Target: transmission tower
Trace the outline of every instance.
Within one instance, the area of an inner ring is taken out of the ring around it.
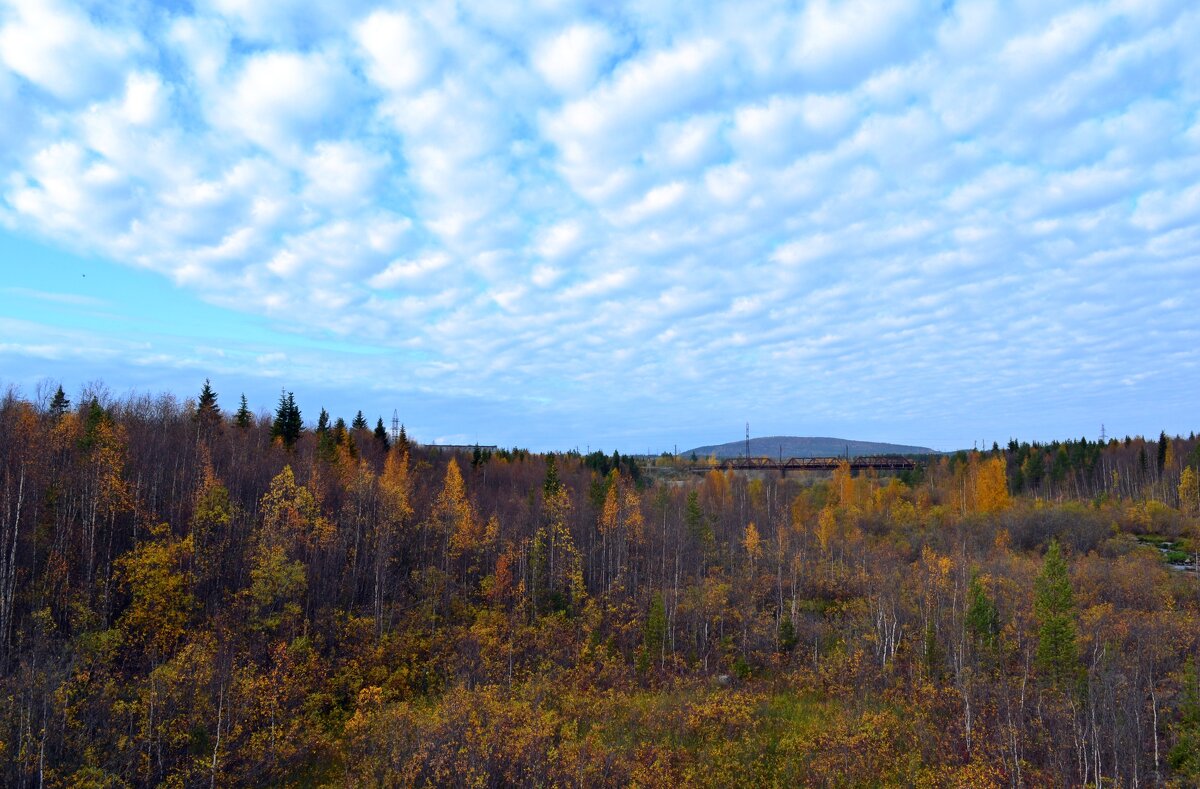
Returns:
[[[751,456],[750,453],[750,429],[748,421],[746,424],[745,433],[746,460],[749,460]]]
[[[1105,426],[1102,422],[1099,439],[1099,443],[1103,445],[1107,443],[1107,439]]]
[[[398,410],[394,410],[391,425],[391,440],[394,442],[398,440],[399,436],[399,425]]]

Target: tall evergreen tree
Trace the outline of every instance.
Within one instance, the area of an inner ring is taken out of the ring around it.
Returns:
[[[290,449],[303,432],[303,424],[300,409],[295,405],[293,392],[281,392],[280,401],[277,407],[271,433],[272,437],[281,439],[285,445]]]
[[[359,410],[356,415],[351,425],[352,428],[356,430],[364,430],[368,428],[368,424],[361,410]]]
[[[329,416],[326,410],[322,407],[320,411],[316,429],[316,433],[325,433],[329,428]]]
[[[244,393],[242,393],[240,399],[239,407],[235,415],[235,424],[240,428],[245,428],[250,426],[253,420],[253,417],[248,407],[247,399]]]
[[[210,380],[206,378],[197,402],[197,409],[193,419],[206,426],[212,426],[217,424],[221,417],[221,411],[217,401],[217,395],[211,386]]]
[[[54,417],[59,417],[66,413],[70,405],[70,400],[67,398],[61,385],[59,385],[53,398],[50,405],[50,412]]]
[[[999,616],[996,604],[989,596],[978,573],[972,573],[968,589],[968,608],[966,613],[965,622],[968,631],[977,641],[981,645],[990,649],[995,647],[1000,628]]]
[[[1078,677],[1079,669],[1074,615],[1075,601],[1066,563],[1057,540],[1052,540],[1046,554],[1042,570],[1035,582],[1035,612],[1039,626],[1038,632],[1037,663],[1043,673],[1053,684],[1064,685]]]
[[[666,641],[667,621],[665,607],[661,592],[656,591],[652,598],[648,615],[643,628],[643,647],[648,660],[658,662],[663,659]]]
[[[562,487],[559,477],[557,468],[556,457],[553,453],[546,454],[546,470],[544,484],[544,495],[548,498],[558,493]]]
[[[390,450],[390,441],[388,435],[381,417],[380,417],[374,430],[374,435],[377,441],[379,441],[383,447],[385,451]]]
[[[1157,469],[1160,475],[1163,472],[1166,462],[1168,447],[1168,439],[1164,431],[1161,431],[1158,442],[1157,453]]]

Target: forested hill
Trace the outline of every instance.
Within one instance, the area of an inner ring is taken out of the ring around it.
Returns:
[[[826,437],[769,436],[750,438],[750,455],[758,457],[776,457],[781,454],[785,458],[789,458],[888,455],[894,454],[907,455],[935,455],[935,450],[924,447]],[[746,442],[742,440],[716,445],[700,446],[682,453],[686,458],[693,454],[700,458],[715,456],[720,459],[742,456],[746,455]]]
[[[271,419],[222,403],[207,384],[198,397],[109,397],[103,388],[30,400],[11,390],[0,398],[0,787],[282,786],[1075,786],[1200,785],[1200,584],[1186,567],[1200,546],[1200,442],[1193,436],[1035,444],[933,457],[905,479],[853,473],[846,462],[825,479],[710,471],[659,481],[620,456],[424,449],[362,417],[302,416],[289,392]]]

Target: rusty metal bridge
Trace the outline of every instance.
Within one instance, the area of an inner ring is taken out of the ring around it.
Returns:
[[[700,464],[692,466],[688,469],[695,473],[705,473],[709,471],[746,470],[778,471],[785,476],[788,471],[810,471],[833,470],[846,461],[852,471],[857,471],[871,469],[879,471],[903,471],[917,469],[917,461],[910,458],[899,456],[858,456],[849,458],[837,457],[791,458],[749,457],[727,458],[719,461],[715,464]]]

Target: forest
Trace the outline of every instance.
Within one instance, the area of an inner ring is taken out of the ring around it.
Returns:
[[[305,421],[289,392],[270,415],[228,405],[206,381],[198,396],[113,395],[102,384],[26,395],[12,387],[0,399],[0,784],[11,787],[258,786],[800,786],[1195,786],[1200,780],[1200,559],[1200,443],[1194,435],[1010,444],[927,458],[915,472],[754,475],[715,471],[669,456],[640,460],[603,453],[445,452],[355,417]]]

